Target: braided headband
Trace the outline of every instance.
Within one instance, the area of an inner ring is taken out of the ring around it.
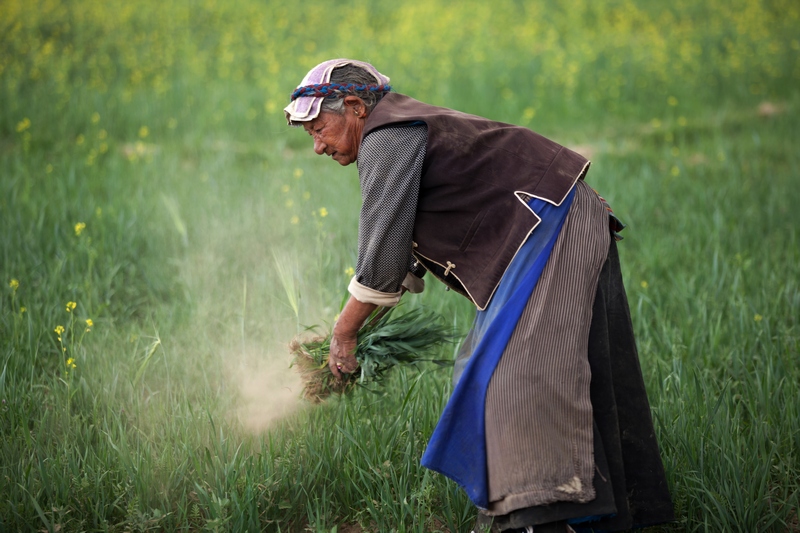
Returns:
[[[387,93],[391,91],[391,86],[387,84],[374,85],[358,84],[353,84],[321,83],[319,84],[313,84],[299,87],[291,94],[291,102],[301,97],[323,97],[342,98],[348,93],[360,91],[369,91],[379,93]]]

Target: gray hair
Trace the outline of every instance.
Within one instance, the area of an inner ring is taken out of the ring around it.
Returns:
[[[330,83],[345,84],[369,85],[380,84],[380,81],[367,71],[355,65],[348,64],[337,68],[331,72]],[[354,91],[349,93],[361,98],[370,113],[383,96],[383,93],[372,91]],[[332,112],[338,114],[344,114],[344,103],[343,98],[335,97],[327,97],[322,100],[320,111]]]

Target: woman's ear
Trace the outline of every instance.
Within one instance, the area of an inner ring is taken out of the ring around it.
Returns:
[[[354,95],[349,95],[343,98],[343,102],[346,109],[345,113],[353,113],[357,116],[362,117],[366,117],[368,113],[368,110],[362,99]]]

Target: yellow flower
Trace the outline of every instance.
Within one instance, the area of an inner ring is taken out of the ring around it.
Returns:
[[[296,225],[299,223],[299,217],[295,215],[296,216],[292,216],[290,220],[291,224]]]
[[[760,322],[763,320],[763,316],[759,314],[755,314],[754,317],[754,321],[756,322]]]
[[[348,277],[352,277],[354,275],[355,271],[353,267],[347,267],[344,272]]]
[[[146,138],[149,134],[149,128],[146,126],[141,126],[138,132],[139,137],[142,138]]]
[[[536,111],[535,109],[531,107],[527,107],[523,112],[523,118],[525,121],[529,121],[535,117]]]
[[[77,304],[76,302],[71,301],[66,304],[66,311],[69,312],[70,312],[76,308]]]
[[[66,360],[66,365],[67,367],[72,369],[76,368],[76,364],[74,358],[71,357]]]
[[[649,285],[647,281],[642,281],[641,284],[640,284],[643,289],[647,289]]]
[[[17,124],[16,128],[17,132],[22,132],[26,130],[30,127],[31,123],[30,119],[26,117],[24,119]]]
[[[20,306],[20,314],[24,314],[27,310],[26,307],[22,306],[21,308]]]
[[[93,323],[92,319],[86,319],[85,322],[88,328],[89,327],[93,327],[94,324]]]
[[[95,124],[99,122],[100,120],[100,115],[98,112],[94,112],[91,117],[91,122]]]
[[[77,236],[81,235],[82,231],[86,228],[86,224],[82,222],[77,222],[74,227],[75,235]]]
[[[61,325],[57,325],[55,329],[54,330],[55,333],[60,336],[65,330],[65,328]]]
[[[11,279],[9,283],[9,286],[13,289],[11,290],[16,291],[18,289],[19,285],[19,281],[16,279]]]
[[[302,177],[304,172],[302,168],[295,168],[293,172],[293,176],[296,178],[298,178]]]
[[[678,101],[676,97],[672,96],[669,96],[667,100],[668,105],[672,106],[676,106],[678,105]]]
[[[75,141],[77,145],[82,145],[85,141],[85,137],[83,134],[79,134],[76,138],[76,141]]]
[[[319,213],[320,217],[325,217],[328,215],[328,211],[325,207],[321,207],[319,210]]]

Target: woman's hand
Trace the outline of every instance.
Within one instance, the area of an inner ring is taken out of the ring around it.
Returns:
[[[341,379],[343,373],[349,374],[355,371],[358,367],[356,356],[358,331],[377,306],[373,304],[361,302],[351,296],[343,310],[333,329],[328,365],[332,373],[337,379]]]
[[[333,374],[337,379],[341,379],[343,373],[349,374],[355,371],[358,367],[358,363],[355,356],[357,345],[357,335],[340,335],[334,330],[330,346],[330,354],[328,362],[328,366]]]

